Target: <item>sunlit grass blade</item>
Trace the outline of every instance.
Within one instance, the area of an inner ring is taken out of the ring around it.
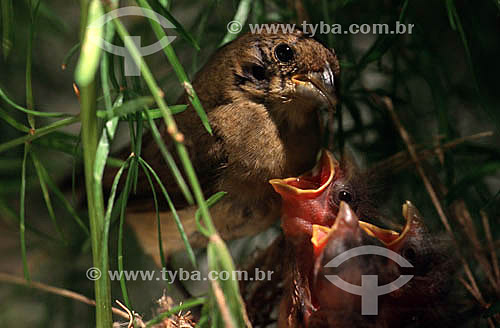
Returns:
[[[226,327],[228,326],[235,327],[251,327],[246,311],[245,306],[241,297],[239,290],[238,280],[236,279],[234,263],[228,249],[218,234],[213,234],[207,247],[207,254],[210,271],[227,272],[230,279],[219,279],[211,281],[212,287],[212,293],[214,294],[220,312]]]
[[[13,42],[13,31],[12,27],[15,25],[13,23],[14,19],[14,15],[12,3],[12,0],[2,0],[0,10],[1,8],[2,28],[2,43],[3,56],[6,61],[12,48]]]
[[[47,182],[45,178],[44,171],[46,171],[35,152],[31,151],[30,153],[33,164],[37,173],[44,200],[51,220],[61,240],[65,243],[67,242],[56,218],[51,199],[49,189],[47,185]]]
[[[0,109],[0,119],[4,120],[7,123],[16,129],[22,132],[28,133],[31,130],[28,127],[18,122],[5,111],[1,108]]]
[[[96,1],[91,1],[89,7],[89,15],[85,27],[85,37],[82,43],[79,60],[78,61],[75,72],[75,80],[80,88],[88,85],[93,81],[97,71],[102,51],[101,47],[97,46],[97,44],[103,38],[104,30],[103,26],[98,24],[92,25],[95,20],[104,15],[104,11],[100,3],[96,5]]]
[[[25,234],[25,209],[26,187],[26,171],[27,161],[28,155],[30,151],[30,143],[25,143],[23,160],[22,167],[21,179],[20,198],[20,222],[19,222],[21,250],[22,259],[24,276],[27,281],[31,281],[30,274],[27,261],[27,256]]]
[[[197,267],[197,264],[195,255],[184,230],[182,223],[174,206],[169,196],[167,191],[159,177],[150,165],[141,158],[139,158],[139,162],[143,165],[150,171],[160,188],[167,202],[175,222],[178,230],[183,242],[187,252],[189,258],[193,266]]]
[[[197,95],[188,78],[171,44],[167,44],[163,49],[164,52],[179,80],[188,95],[189,100],[200,118],[206,130],[212,135],[212,130],[208,121],[208,118]],[[151,19],[148,19],[154,32],[159,40],[167,36],[159,23]],[[145,0],[137,0],[137,3],[143,8],[151,10],[149,3]],[[157,103],[161,110],[166,109],[166,104],[162,105],[157,99]],[[153,97],[157,88],[152,88],[150,87]],[[136,55],[137,62],[142,61],[142,57]],[[149,81],[143,71],[144,77],[147,83]],[[167,117],[167,124],[171,119]],[[123,40],[125,35],[121,35]]]
[[[243,27],[246,22],[251,9],[252,0],[240,0],[237,10],[232,20],[237,27]],[[230,25],[228,25],[228,30],[222,41],[219,46],[222,46],[231,41],[235,39],[241,31],[241,29],[235,33],[234,31],[230,30]]]

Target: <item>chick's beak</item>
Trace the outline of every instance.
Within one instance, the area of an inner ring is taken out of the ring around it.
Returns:
[[[334,112],[337,101],[335,81],[334,74],[329,64],[327,64],[323,71],[315,72],[309,72],[305,74],[297,74],[292,77],[292,82],[295,84],[297,93],[307,98],[311,98],[320,99],[328,108],[330,110]]]

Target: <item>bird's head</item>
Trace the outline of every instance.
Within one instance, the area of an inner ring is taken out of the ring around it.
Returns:
[[[211,70],[230,86],[227,90],[216,89],[217,82],[212,82],[213,88],[213,93],[224,93],[221,97],[234,101],[239,99],[249,99],[257,103],[265,104],[272,116],[278,120],[286,120],[293,125],[300,125],[314,109],[322,108],[330,108],[333,112],[337,99],[338,88],[337,84],[340,68],[335,52],[299,30],[295,30],[288,33],[279,32],[271,33],[264,31],[260,33],[247,33],[221,48],[217,55],[218,58],[213,58]]]

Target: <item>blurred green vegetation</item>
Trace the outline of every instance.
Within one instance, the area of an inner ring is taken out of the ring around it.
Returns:
[[[26,277],[94,297],[94,286],[85,276],[85,271],[92,263],[89,215],[72,196],[59,187],[72,172],[80,170],[83,160],[79,113],[82,108],[73,89],[73,81],[96,81],[97,94],[83,90],[82,96],[96,103],[95,125],[90,127],[101,139],[103,118],[116,125],[118,131],[106,134],[115,149],[132,138],[138,146],[143,127],[148,125],[148,115],[171,122],[182,107],[171,106],[183,91],[182,82],[190,80],[222,42],[232,37],[225,28],[229,21],[239,19],[247,32],[248,24],[278,22],[340,25],[386,23],[393,27],[396,21],[415,25],[412,34],[396,35],[352,34],[316,34],[316,38],[335,50],[341,61],[341,101],[332,129],[336,151],[347,146],[365,169],[373,168],[406,148],[387,110],[378,100],[386,96],[391,98],[398,116],[420,150],[429,149],[479,132],[492,131],[492,136],[466,141],[426,159],[423,167],[439,192],[441,202],[450,212],[454,203],[463,201],[471,215],[472,225],[464,226],[450,215],[450,223],[481,290],[485,302],[489,304],[499,298],[474,254],[487,248],[488,242],[481,213],[489,218],[494,247],[498,248],[500,201],[500,100],[498,86],[500,71],[500,3],[496,0],[471,1],[459,0],[433,1],[383,0],[195,1],[121,1],[120,6],[132,5],[149,6],[175,23],[177,38],[169,49],[144,58],[152,74],[136,78],[124,78],[122,58],[97,53],[77,70],[80,48],[81,22],[87,11],[76,2],[27,0],[23,1],[1,0],[0,115],[0,248],[3,255],[0,271]],[[6,300],[0,312],[0,320],[8,326],[85,327],[95,321],[94,309],[78,302],[23,287],[10,286],[0,281],[0,298]],[[444,227],[409,157],[405,168],[379,172],[391,180],[380,200],[385,213],[400,218],[401,205],[408,198],[419,208],[433,232],[444,234]],[[119,213],[102,213],[102,219],[110,219],[108,264],[110,268],[153,269],[153,263],[144,257],[127,227],[120,226]],[[153,319],[154,300],[161,296],[164,282],[111,283],[113,299],[123,299],[146,319]],[[143,44],[151,44],[160,38],[163,32],[143,18],[122,18],[123,26],[116,24],[102,32],[119,46],[125,34],[141,35]],[[464,327],[488,324],[482,313],[487,311],[458,283],[464,312],[477,308],[463,323]],[[225,244],[215,243],[208,248],[208,266],[220,270],[231,266]],[[194,293],[207,297],[201,319],[206,325],[219,326],[221,318],[213,295],[202,290]],[[221,285],[225,293],[237,326],[243,321],[236,285]],[[148,168],[141,160],[118,161],[108,156],[108,148],[100,148],[105,154],[97,158],[103,164],[136,167],[126,172]],[[198,265],[206,265],[203,252],[196,251]],[[157,84],[165,93],[165,103],[154,91]],[[475,238],[485,247],[478,251],[470,241]],[[245,259],[233,250],[234,262],[242,263]],[[133,192],[133,173],[129,174],[130,192]],[[202,106],[197,105],[197,110],[203,120]],[[204,204],[199,195],[192,195],[200,204]],[[118,206],[124,199],[116,194]],[[256,245],[249,238],[245,243]],[[176,291],[169,289],[180,300]]]

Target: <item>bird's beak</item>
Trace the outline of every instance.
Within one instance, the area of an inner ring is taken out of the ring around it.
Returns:
[[[350,238],[354,239],[356,235],[359,235],[359,229],[361,221],[360,221],[355,213],[346,202],[341,202],[337,216],[332,227],[328,227],[315,224],[313,226],[313,231],[311,241],[313,245],[315,255],[318,256],[323,250],[329,240],[337,238],[341,239]]]
[[[319,194],[323,193],[332,181],[335,174],[336,169],[339,165],[330,152],[323,150],[319,161],[313,169],[297,177],[293,177],[284,179],[273,179],[268,182],[273,186],[275,191],[281,195],[284,200],[291,198],[302,199],[317,198]]]
[[[329,209],[329,197],[331,190],[330,185],[331,185],[339,164],[328,151],[323,151],[320,159],[315,167],[311,170],[298,177],[283,179],[274,179],[269,181],[276,192],[279,193],[282,199],[282,210],[283,216],[292,218],[296,217],[305,218],[312,223],[328,224],[331,216]]]
[[[401,232],[388,229],[381,228],[370,223],[357,219],[356,215],[348,205],[342,202],[337,217],[333,226],[329,227],[313,224],[313,235],[311,239],[316,254],[320,253],[328,241],[332,238],[342,238],[348,233],[353,233],[357,230],[357,225],[368,235],[375,238],[390,250],[398,252],[409,237],[419,233],[422,229],[426,229],[421,218],[420,214],[414,205],[409,200],[403,206],[402,214],[406,222]]]
[[[379,240],[388,248],[394,251],[398,251],[409,237],[420,233],[426,229],[421,216],[418,210],[408,199],[402,207],[402,214],[405,220],[405,224],[401,232],[380,228],[367,222],[360,221],[361,228],[369,235],[375,237]]]
[[[292,82],[295,84],[297,93],[308,98],[321,99],[326,104],[329,109],[334,112],[337,101],[335,81],[333,72],[328,64],[327,64],[324,70],[320,72],[309,72],[305,74],[297,74],[292,77]]]

